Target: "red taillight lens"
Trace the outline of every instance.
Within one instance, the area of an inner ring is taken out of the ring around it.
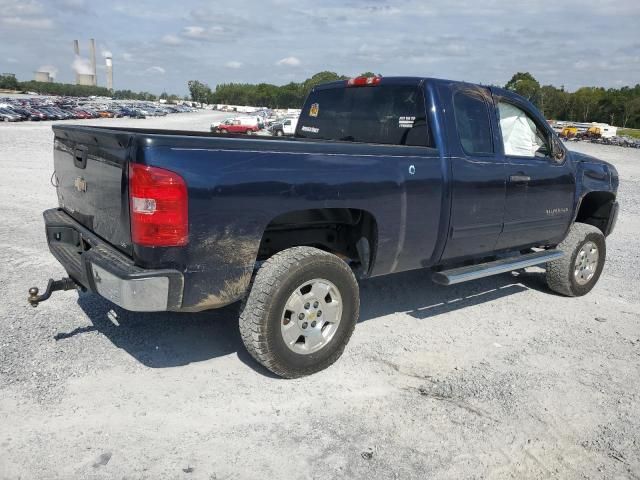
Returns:
[[[186,183],[180,175],[164,169],[137,164],[129,164],[129,199],[132,241],[139,245],[153,247],[182,246],[186,245],[188,241],[188,200]]]
[[[357,77],[347,80],[347,87],[370,86],[375,86],[379,84],[382,77],[376,76],[374,77]]]

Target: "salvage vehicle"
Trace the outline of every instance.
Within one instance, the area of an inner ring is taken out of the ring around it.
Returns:
[[[241,133],[251,135],[260,130],[260,128],[256,117],[237,117],[233,118],[227,119],[220,123],[211,125],[211,131],[215,133],[220,133],[224,134],[229,133]]]
[[[587,155],[568,151],[535,107],[522,97],[503,89],[438,79],[363,77],[316,86],[310,92],[299,119],[295,137],[252,137],[196,132],[54,124],[54,177],[59,205],[44,212],[45,233],[50,250],[69,276],[51,281],[42,296],[34,286],[27,297],[34,307],[54,291],[78,288],[97,294],[127,310],[193,312],[217,308],[241,301],[239,324],[242,340],[253,357],[277,375],[292,378],[314,373],[334,363],[341,355],[359,319],[359,280],[414,269],[431,269],[435,283],[450,285],[537,265],[545,267],[549,289],[572,298],[587,294],[599,279],[605,262],[607,237],[614,228],[618,212],[618,173],[612,165]]]
[[[297,127],[298,118],[286,118],[281,121],[273,123],[268,129],[271,134],[275,136],[289,136],[294,135]]]

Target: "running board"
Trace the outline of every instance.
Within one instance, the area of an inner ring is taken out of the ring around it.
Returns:
[[[456,268],[450,270],[446,270],[434,273],[432,278],[435,283],[447,286],[516,270],[545,263],[562,258],[565,254],[558,250],[546,250],[508,258],[501,259],[486,263]]]

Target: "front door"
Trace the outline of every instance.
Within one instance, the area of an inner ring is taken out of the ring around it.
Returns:
[[[443,90],[441,99],[451,98],[451,104],[445,106],[448,143],[450,149],[451,175],[451,217],[446,246],[441,261],[458,260],[467,257],[476,257],[493,253],[499,236],[502,230],[505,198],[505,177],[506,171],[503,157],[497,153],[497,126],[492,119],[491,110],[493,103],[489,89],[475,86],[454,84],[443,88],[452,88],[456,91]]]
[[[563,238],[571,224],[575,191],[575,176],[570,162],[564,157],[560,162],[552,156],[553,132],[544,119],[529,105],[520,99],[505,92],[495,96],[495,103],[501,137],[500,149],[506,164],[507,180],[504,226],[497,245],[498,249],[514,249],[558,243]]]

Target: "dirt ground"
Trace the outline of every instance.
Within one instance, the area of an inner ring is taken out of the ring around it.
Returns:
[[[619,169],[621,213],[617,229],[608,241],[607,264],[599,284],[589,296],[572,300],[548,292],[540,268],[449,287],[433,285],[428,272],[418,271],[361,282],[362,318],[343,357],[327,371],[297,381],[274,378],[247,355],[239,338],[236,306],[199,314],[131,314],[95,296],[63,291],[35,310],[26,304],[27,289],[65,274],[46,248],[41,211],[56,205],[56,194],[49,181],[52,173],[52,134],[49,122],[0,126],[0,478],[47,479],[224,479],[289,478],[334,479],[589,478],[640,479],[640,151],[572,142],[570,147],[610,161]],[[203,129],[220,113],[193,113],[146,120],[95,120],[101,124]]]

